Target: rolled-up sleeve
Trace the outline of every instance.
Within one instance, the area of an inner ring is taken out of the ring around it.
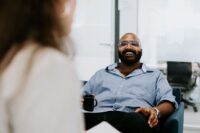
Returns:
[[[168,101],[172,103],[173,103],[173,104],[176,110],[178,107],[178,105],[175,99],[175,97],[172,92],[173,91],[166,78],[162,73],[160,73],[157,80],[157,84],[156,89],[157,89],[156,102],[157,105],[163,102],[164,101]]]

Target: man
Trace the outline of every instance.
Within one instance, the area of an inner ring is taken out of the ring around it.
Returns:
[[[98,102],[98,105],[94,109],[94,111],[85,113],[86,130],[98,124],[103,121],[106,121],[123,133],[131,133],[135,132],[140,133],[150,133],[154,131],[159,122],[159,119],[167,116],[173,112],[177,107],[177,103],[175,102],[175,98],[172,94],[172,90],[167,81],[165,77],[160,71],[148,68],[144,64],[139,61],[142,55],[142,50],[139,39],[135,34],[131,33],[127,33],[121,37],[120,42],[118,48],[119,57],[121,61],[119,64],[115,64],[111,65],[106,68],[99,71],[89,80],[83,88],[83,95],[93,94]]]

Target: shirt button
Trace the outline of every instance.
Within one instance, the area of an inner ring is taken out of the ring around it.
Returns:
[[[114,106],[113,104],[113,110],[115,111],[121,107],[115,104]]]

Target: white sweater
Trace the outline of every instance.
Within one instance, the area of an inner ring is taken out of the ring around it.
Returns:
[[[10,116],[8,116],[8,112],[6,107],[8,99],[9,99],[19,90],[20,83],[23,78],[23,74],[28,62],[31,51],[36,47],[33,44],[21,50],[15,57],[9,66],[2,75],[0,93],[0,133],[79,133],[83,131],[83,122],[80,107],[80,83],[79,83],[71,61],[64,55],[60,52],[51,48],[45,48],[39,51],[36,55],[35,61],[33,66],[28,76],[24,87],[9,108]],[[13,132],[10,132],[8,126],[8,119],[12,120],[11,121],[11,127],[13,128]]]

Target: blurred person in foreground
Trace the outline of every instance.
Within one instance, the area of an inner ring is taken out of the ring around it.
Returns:
[[[94,95],[98,105],[94,107],[94,111],[85,112],[86,130],[98,124],[103,121],[106,121],[120,131],[124,133],[151,133],[157,130],[158,125],[161,119],[166,117],[172,113],[177,107],[177,102],[176,104],[175,98],[172,94],[172,89],[164,75],[158,70],[147,67],[144,63],[140,62],[140,59],[142,55],[142,50],[141,45],[139,39],[135,34],[131,33],[127,33],[122,36],[119,42],[118,49],[119,57],[121,61],[120,63],[116,63],[109,66],[96,72],[83,88],[83,96]]]
[[[73,17],[75,6],[75,0],[1,0],[0,3],[0,133],[81,133],[83,128],[82,118],[80,108],[80,93],[79,91],[80,85],[76,76],[72,62],[67,51],[64,47],[64,43],[67,39],[70,29]]]

